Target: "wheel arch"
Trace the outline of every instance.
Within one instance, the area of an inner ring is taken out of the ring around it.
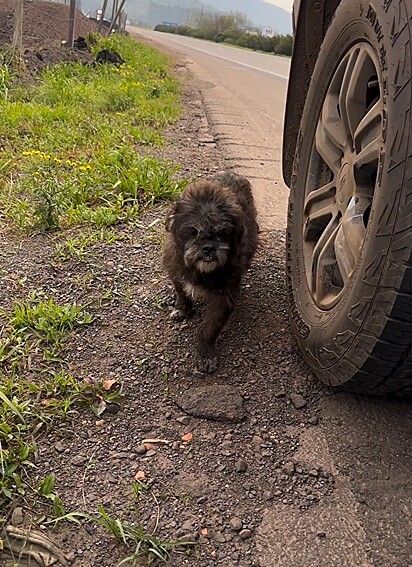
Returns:
[[[282,163],[284,182],[290,187],[294,155],[299,128],[308,89],[318,53],[327,29],[341,0],[301,0],[299,6],[299,12],[296,16],[295,29],[295,40],[289,79],[283,138],[283,154]]]

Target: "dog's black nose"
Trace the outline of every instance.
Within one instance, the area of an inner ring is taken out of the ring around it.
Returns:
[[[210,244],[204,244],[202,248],[202,252],[205,254],[210,254],[214,252],[215,250],[214,246]]]

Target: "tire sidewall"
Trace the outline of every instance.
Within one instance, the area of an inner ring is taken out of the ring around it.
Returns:
[[[353,364],[359,369],[373,347],[372,343],[363,345],[363,354],[359,355],[358,333],[366,321],[373,305],[375,293],[384,272],[392,236],[393,226],[383,224],[386,209],[397,205],[393,201],[393,188],[402,188],[403,172],[392,168],[388,154],[388,148],[393,148],[397,130],[391,120],[396,114],[395,92],[397,61],[401,55],[392,45],[394,12],[402,2],[371,2],[367,5],[359,0],[343,0],[334,17],[325,38],[315,67],[302,118],[293,168],[288,216],[287,245],[287,275],[290,317],[294,333],[310,364],[325,382],[340,384],[350,379],[354,371]],[[362,251],[353,276],[342,297],[335,307],[327,311],[318,308],[311,297],[305,274],[303,245],[303,206],[306,178],[316,128],[326,92],[338,65],[347,51],[359,41],[365,41],[371,45],[380,64],[380,80],[383,96],[383,139],[378,168],[378,175],[371,212]],[[398,149],[399,162],[407,157],[408,143]],[[358,353],[351,357],[350,351]]]

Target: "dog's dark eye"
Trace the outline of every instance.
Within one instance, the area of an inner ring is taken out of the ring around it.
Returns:
[[[197,237],[198,233],[197,229],[193,227],[187,229],[187,233],[188,237],[194,238]]]

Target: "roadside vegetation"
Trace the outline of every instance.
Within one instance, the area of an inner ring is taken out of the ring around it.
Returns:
[[[17,238],[33,234],[58,234],[55,257],[61,261],[71,258],[81,262],[97,242],[111,244],[126,237],[124,227],[133,224],[148,206],[172,197],[188,183],[179,173],[179,165],[153,157],[151,150],[162,146],[164,127],[178,119],[181,111],[179,83],[172,74],[170,61],[160,53],[127,37],[116,35],[106,39],[93,34],[87,40],[93,55],[105,48],[117,52],[125,62],[119,65],[105,64],[64,63],[49,68],[33,81],[21,80],[4,54],[0,59],[0,105],[2,117],[0,125],[0,219],[2,224],[9,227]],[[39,480],[35,473],[37,446],[55,422],[69,418],[73,411],[85,406],[99,418],[107,404],[121,402],[121,387],[114,379],[100,383],[80,381],[70,373],[65,351],[73,331],[94,323],[88,305],[58,303],[52,296],[27,290],[21,280],[21,299],[0,312],[0,551],[8,549],[10,557],[19,564],[20,551],[9,540],[9,524],[13,508],[19,505],[27,508],[36,523],[56,521],[60,518],[77,521],[81,518],[91,519],[113,533],[133,554],[127,559],[133,563],[143,554],[151,560],[166,560],[170,549],[182,543],[160,541],[145,532],[138,522],[130,526],[111,516],[102,508],[94,515],[66,511],[56,491],[54,474]],[[65,229],[70,228],[70,237],[65,237]]]
[[[120,65],[71,63],[59,65],[46,70],[36,84],[13,87],[13,76],[4,61],[1,65],[0,91],[2,114],[0,137],[3,146],[0,161],[0,205],[2,212],[15,227],[24,230],[47,230],[76,225],[109,226],[135,218],[146,205],[171,196],[182,187],[185,182],[176,178],[177,167],[138,152],[139,148],[156,146],[162,143],[161,133],[165,126],[179,116],[179,84],[169,71],[167,59],[144,45],[122,36],[113,36],[106,39],[91,38],[92,51],[96,53],[103,48],[114,50],[121,54],[126,63]]]
[[[224,43],[259,51],[280,55],[291,56],[293,49],[293,36],[289,34],[285,35],[276,34],[271,37],[264,36],[259,30],[247,25],[247,19],[240,14],[236,13],[234,14],[205,14],[191,25],[172,26],[159,24],[155,28],[156,31],[171,33],[213,41],[219,43]]]

